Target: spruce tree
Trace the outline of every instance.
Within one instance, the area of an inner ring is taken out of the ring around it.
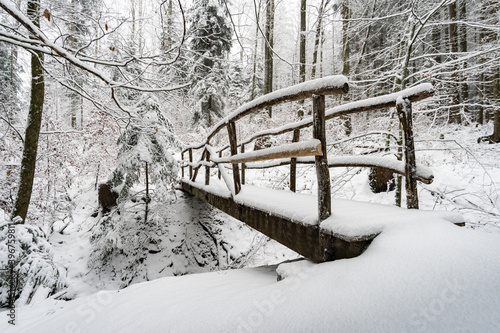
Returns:
[[[214,123],[214,117],[221,117],[225,103],[224,98],[227,88],[227,80],[224,63],[224,57],[231,47],[232,28],[228,20],[228,14],[219,0],[195,0],[192,7],[189,18],[190,27],[189,31],[191,37],[189,46],[193,56],[194,67],[190,76],[192,83],[190,94],[194,97],[195,103],[195,112],[193,118],[194,124],[209,127]]]

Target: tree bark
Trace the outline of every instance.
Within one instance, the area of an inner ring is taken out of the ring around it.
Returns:
[[[18,223],[24,223],[25,221],[32,194],[33,183],[36,166],[38,143],[43,111],[44,96],[45,88],[44,90],[43,61],[43,52],[33,52],[31,56],[31,93],[29,111],[27,122],[21,167],[19,186],[12,213],[12,219],[18,216],[22,219]],[[27,5],[28,17],[38,28],[40,24],[40,0],[29,0]]]
[[[316,30],[315,41],[313,55],[312,64],[311,75],[311,79],[315,79],[316,77],[316,70],[318,59],[318,53],[321,36],[322,30],[322,19],[325,7],[329,4],[329,0],[322,0],[318,11],[318,18]]]
[[[461,103],[463,106],[463,114],[469,114],[469,110],[467,105],[469,98],[468,76],[464,73],[461,77],[460,94]],[[466,27],[463,23],[460,29],[460,36],[459,48],[461,53],[465,54],[468,50],[467,35],[467,31]],[[459,13],[461,21],[467,21],[467,1],[463,0],[460,3],[460,9]],[[465,69],[467,66],[467,62],[465,61],[463,65]]]
[[[350,48],[348,35],[349,33],[349,21],[351,17],[351,12],[348,0],[344,0],[342,4],[342,21],[343,19],[342,28],[342,60],[343,64],[342,69],[342,74],[347,77],[349,77],[350,71]],[[344,122],[345,132],[346,136],[350,136],[352,129],[351,116],[344,116]],[[343,96],[343,100],[348,100],[347,96]]]
[[[265,62],[264,85],[264,94],[267,94],[273,91],[273,57],[274,35],[274,19],[275,5],[274,0],[267,0],[266,9],[266,15],[265,38]],[[269,117],[272,118],[272,107],[268,107],[267,109]]]
[[[301,0],[300,15],[300,51],[299,58],[300,66],[299,70],[300,82],[305,82],[306,76],[306,31],[307,27],[306,16],[307,0]]]
[[[145,183],[146,187],[145,192],[146,190],[145,203],[145,209],[144,222],[146,225],[148,220],[149,206],[150,199],[149,190],[149,173],[148,162],[145,162]]]
[[[451,123],[460,124],[461,122],[460,110],[458,105],[460,104],[459,88],[457,84],[458,80],[456,72],[458,68],[454,64],[451,76],[451,80],[454,82],[450,84],[451,105],[449,111],[449,117],[448,122]],[[449,14],[449,18],[451,22],[449,26],[449,33],[450,51],[453,57],[455,58],[458,51],[458,27],[456,22],[457,20],[457,6],[456,2],[453,2],[448,5]]]

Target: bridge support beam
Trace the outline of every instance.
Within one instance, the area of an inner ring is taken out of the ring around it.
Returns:
[[[319,221],[320,222],[328,218],[331,214],[331,200],[330,177],[327,156],[326,136],[325,125],[325,95],[313,95],[313,137],[321,142],[322,154],[321,156],[315,156],[315,162],[318,187],[318,199]]]
[[[305,225],[279,216],[275,216],[270,213],[236,203],[231,198],[223,197],[208,192],[184,182],[182,182],[182,189],[237,219],[245,223],[256,230],[264,234],[312,261],[317,263],[322,262],[355,257],[360,255],[368,246],[375,235],[365,239],[353,241],[347,241],[326,233],[317,225]]]
[[[227,125],[228,134],[229,138],[231,155],[237,155],[237,143],[236,128],[235,123],[231,121]],[[238,164],[232,164],[233,172],[233,177],[235,194],[239,193],[241,189],[241,184],[240,179],[239,168]]]
[[[407,207],[409,209],[418,209],[419,207],[416,171],[416,162],[412,120],[412,109],[410,100],[406,98],[396,102],[396,107],[399,117],[403,133],[405,168],[405,183]]]

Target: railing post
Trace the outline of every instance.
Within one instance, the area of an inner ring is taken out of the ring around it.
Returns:
[[[192,148],[190,148],[188,152],[189,154],[189,162],[192,163],[193,161],[193,157]],[[190,163],[189,170],[189,178],[191,181],[193,174],[193,168],[191,164]]]
[[[404,153],[405,163],[405,183],[407,207],[409,209],[419,209],[416,174],[416,161],[414,145],[414,140],[412,126],[412,114],[411,101],[406,98],[396,101],[396,107],[402,128],[403,132]]]
[[[183,166],[181,168],[181,173],[183,179],[185,175],[184,174],[184,167],[185,169],[184,163],[183,164]],[[184,162],[184,150],[183,152],[182,150],[181,154],[181,158],[182,162]]]
[[[325,95],[313,95],[313,137],[321,142],[322,156],[315,156],[315,163],[317,176],[318,190],[318,199],[319,221],[327,219],[331,214],[331,197],[330,180],[327,157],[326,137],[325,128]]]
[[[218,178],[220,181],[221,177],[221,172],[219,168],[218,169]],[[222,156],[222,151],[219,151],[219,158],[223,157]]]
[[[236,127],[234,122],[230,121],[227,125],[231,154],[232,156],[237,154],[237,146]],[[238,164],[232,164],[234,185],[235,194],[239,193],[241,189],[240,177]]]
[[[290,165],[290,189],[292,192],[296,192],[296,163],[297,159],[295,158],[291,158]],[[300,129],[296,129],[293,131],[293,135],[292,142],[298,142],[300,138]]]
[[[209,185],[210,183],[210,168],[209,166],[205,166],[205,185]],[[206,160],[209,164],[210,160],[210,153],[207,149],[206,151]]]
[[[245,184],[245,171],[246,167],[245,163],[242,163],[241,168],[241,183],[244,184]],[[245,153],[245,145],[243,144],[241,144],[241,153]]]

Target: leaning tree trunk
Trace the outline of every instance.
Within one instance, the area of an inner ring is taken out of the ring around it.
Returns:
[[[19,217],[23,220],[18,223],[24,223],[27,214],[32,192],[36,163],[38,143],[42,117],[44,98],[44,81],[42,65],[43,65],[43,53],[39,52],[33,51],[31,58],[31,93],[29,111],[25,136],[22,161],[21,164],[20,181],[17,195],[12,212],[12,218]],[[40,22],[40,0],[29,0],[27,6],[28,16],[35,25],[39,28]]]

